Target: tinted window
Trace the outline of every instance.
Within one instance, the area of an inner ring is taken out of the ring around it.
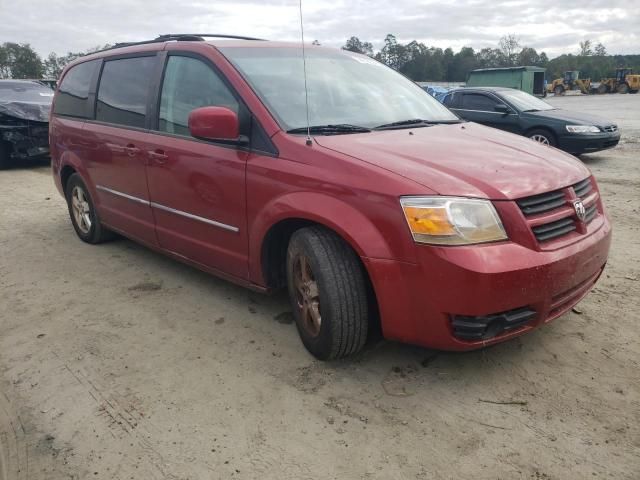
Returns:
[[[483,94],[465,93],[462,100],[462,109],[485,111],[494,111],[494,106],[499,102]]]
[[[159,130],[180,135],[190,135],[188,128],[188,117],[190,112],[197,108],[205,106],[224,106],[238,113],[238,103],[234,96],[221,79],[211,68],[201,61],[190,57],[170,56],[165,71],[161,97]]]
[[[89,101],[89,90],[92,82],[100,63],[100,59],[79,64],[71,68],[65,75],[59,87],[57,96],[55,102],[54,113],[64,115],[82,118],[89,118],[93,117],[93,107]]]
[[[146,107],[148,90],[156,56],[113,60],[105,62],[99,84],[96,120],[122,125],[144,128],[145,124]]]

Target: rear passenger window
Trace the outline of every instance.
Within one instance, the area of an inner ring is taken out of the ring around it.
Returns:
[[[487,96],[482,94],[464,93],[462,100],[462,109],[474,110],[483,111],[494,111],[494,107],[498,102]]]
[[[93,106],[89,101],[89,92],[91,85],[100,63],[100,60],[93,60],[87,62],[81,63],[71,68],[65,75],[59,87],[54,106],[54,114],[64,115],[82,118],[93,118]]]
[[[143,128],[145,127],[145,121],[148,90],[156,57],[150,56],[106,61],[103,68],[98,90],[98,97],[96,115],[96,120],[120,125]]]
[[[194,109],[205,106],[224,106],[238,113],[239,106],[238,102],[219,76],[207,65],[201,61],[190,57],[178,56],[170,56],[166,66],[162,88],[159,121],[159,130],[175,134],[189,136],[188,121],[189,113]]]

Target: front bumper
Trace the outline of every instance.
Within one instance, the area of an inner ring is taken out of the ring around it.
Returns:
[[[558,137],[558,147],[568,152],[576,154],[593,152],[615,147],[619,143],[620,137],[620,132],[610,132],[612,133],[589,134],[569,134]]]
[[[28,122],[26,125],[14,126],[0,125],[0,141],[6,142],[10,147],[10,155],[13,160],[23,160],[39,158],[43,158],[49,156],[48,127],[47,123],[35,122]]]
[[[386,338],[443,350],[472,350],[513,338],[551,321],[569,310],[585,296],[595,283],[605,266],[611,241],[611,228],[605,215],[582,240],[555,250],[538,251],[512,242],[460,247],[417,246],[418,264],[367,258],[363,259],[373,281],[379,305],[383,333]],[[452,320],[457,317],[484,317],[517,310],[527,308],[535,311],[535,315],[524,324],[512,329],[507,329],[488,339],[470,340],[456,337]]]

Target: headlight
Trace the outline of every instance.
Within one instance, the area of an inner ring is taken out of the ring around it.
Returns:
[[[600,129],[599,128],[595,126],[585,125],[568,125],[567,124],[566,129],[569,133],[599,133]]]
[[[406,219],[415,241],[421,243],[443,245],[465,245],[506,240],[507,236],[500,219],[491,202],[487,200],[450,197],[402,197],[400,201]]]

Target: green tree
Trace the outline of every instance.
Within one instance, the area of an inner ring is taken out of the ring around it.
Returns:
[[[601,56],[606,56],[607,54],[605,46],[601,43],[599,42],[595,47],[595,55],[598,56],[603,57]]]
[[[6,42],[0,46],[0,77],[21,79],[30,78],[41,78],[43,71],[42,61],[38,54],[33,50],[29,44],[21,44],[10,42]]]
[[[380,53],[380,57],[385,64],[396,70],[400,70],[410,58],[410,53],[407,49],[407,47],[399,43],[394,35],[388,34],[385,38],[385,44]]]
[[[345,45],[341,49],[351,51],[353,52],[373,56],[373,45],[368,42],[362,42],[358,37],[352,36],[347,40]]]
[[[591,47],[592,45],[591,40],[587,39],[586,40],[579,42],[580,47],[580,51],[579,55],[582,56],[589,56],[593,55],[593,52]]]
[[[499,47],[502,53],[504,58],[507,65],[505,66],[512,66],[516,65],[517,59],[517,54],[520,49],[520,41],[518,37],[514,34],[509,34],[502,37],[499,41]]]

